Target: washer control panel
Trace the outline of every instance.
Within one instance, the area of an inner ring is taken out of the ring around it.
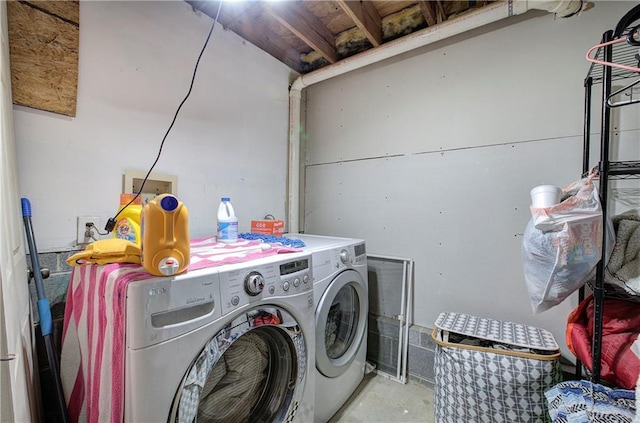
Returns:
[[[366,263],[366,254],[365,243],[351,245],[337,248],[332,250],[332,258],[334,270],[339,270],[345,267],[357,266]]]
[[[313,291],[311,254],[296,254],[296,257],[285,261],[281,258],[277,261],[251,265],[251,261],[244,266],[239,266],[231,270],[226,271],[221,268],[220,275],[221,306],[223,315],[245,305],[267,300],[267,299],[285,297]]]

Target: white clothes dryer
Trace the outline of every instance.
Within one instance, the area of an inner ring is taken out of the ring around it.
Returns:
[[[315,368],[313,358],[315,339],[311,256],[305,252],[278,255],[243,263],[196,271],[170,278],[158,278],[129,283],[126,301],[125,422],[308,422],[313,418],[314,384]]]
[[[366,359],[368,307],[368,283],[365,241],[358,239],[330,237],[301,234],[285,234],[288,238],[302,240],[305,244],[304,251],[311,253],[313,260],[314,296],[316,307],[315,317],[316,325],[316,388],[314,422],[327,422],[350,397],[364,378]]]

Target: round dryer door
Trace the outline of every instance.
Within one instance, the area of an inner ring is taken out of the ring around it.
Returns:
[[[353,270],[345,270],[334,278],[320,298],[316,311],[316,368],[327,377],[336,377],[344,373],[356,356],[365,334],[367,321],[368,305],[368,299],[364,280],[358,272]]]
[[[278,307],[259,307],[239,315],[221,331],[211,338],[189,368],[174,399],[170,422],[207,422],[214,423],[291,421],[301,397],[305,374],[307,353],[303,336],[299,326],[283,326],[282,321],[292,322],[296,320],[286,311]]]

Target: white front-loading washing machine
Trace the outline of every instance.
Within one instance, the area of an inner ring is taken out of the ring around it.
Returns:
[[[313,266],[316,332],[316,388],[314,422],[327,422],[350,397],[364,378],[366,361],[368,304],[368,283],[365,241],[360,239],[342,238],[300,234],[285,234],[287,238],[302,240],[306,245],[303,250],[312,254]]]
[[[129,283],[126,301],[125,422],[309,422],[313,417],[315,367],[313,363],[315,336],[313,321],[314,311],[311,255],[304,253],[289,253],[243,263],[201,270],[170,278],[160,278]]]

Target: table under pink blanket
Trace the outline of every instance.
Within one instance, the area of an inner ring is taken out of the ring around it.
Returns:
[[[67,294],[62,340],[61,375],[70,422],[105,422],[122,423],[124,415],[125,306],[127,285],[131,282],[154,277],[145,271],[140,265],[119,263],[106,265],[87,265],[73,268]],[[241,239],[235,244],[216,243],[212,237],[191,240],[191,256],[188,271],[234,263],[245,262],[281,253],[297,252],[302,250],[276,244],[262,245],[261,241],[246,241]],[[248,251],[246,247],[256,247]]]

